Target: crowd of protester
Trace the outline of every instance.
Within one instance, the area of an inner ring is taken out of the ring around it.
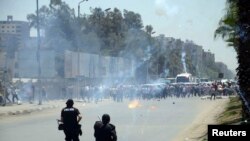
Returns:
[[[136,99],[142,100],[159,99],[163,99],[171,97],[182,98],[186,98],[195,96],[199,97],[206,96],[224,96],[235,95],[236,93],[236,89],[238,86],[229,82],[224,83],[215,81],[211,83],[184,83],[162,84],[164,83],[158,84],[153,84],[131,85],[117,85],[109,87],[101,86],[85,86],[80,88],[80,98],[83,100],[88,102],[95,101],[95,102],[100,101],[105,98],[110,98],[114,100],[114,101],[121,102],[125,99],[133,100]]]
[[[229,81],[223,83],[219,81],[215,81],[208,83],[170,83],[166,84],[162,83],[158,83],[134,85],[118,85],[120,84],[109,86],[101,85],[90,85],[80,86],[77,90],[72,86],[66,86],[61,88],[60,92],[56,92],[58,96],[57,95],[56,99],[62,99],[75,98],[80,99],[86,102],[98,102],[104,99],[111,99],[117,102],[121,102],[125,99],[133,100],[135,99],[142,100],[161,99],[165,99],[170,97],[183,98],[208,96],[212,99],[213,98],[214,100],[216,96],[225,96],[237,94],[236,93],[237,84],[233,83]],[[1,82],[0,85],[0,89],[1,97],[0,102],[3,102],[4,99],[6,103],[17,103],[20,101],[26,101],[32,104],[35,100],[35,95],[38,99],[35,83],[30,81],[25,83],[7,83],[4,88]],[[41,90],[42,96],[42,101],[48,101],[49,99],[47,91],[47,88],[43,86]],[[5,95],[2,94],[5,92]],[[54,93],[50,93],[51,95]]]

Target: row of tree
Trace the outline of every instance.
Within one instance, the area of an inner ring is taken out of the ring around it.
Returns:
[[[158,76],[163,75],[170,77],[174,77],[183,71],[183,64],[181,57],[182,48],[186,43],[178,39],[174,41],[174,48],[170,49],[170,45],[162,45],[160,40],[151,36],[154,34],[153,27],[149,25],[144,26],[140,14],[131,11],[125,10],[122,12],[116,8],[112,9],[90,8],[91,15],[80,15],[76,16],[74,10],[69,7],[66,3],[59,0],[51,0],[49,7],[47,6],[42,6],[39,10],[39,23],[43,34],[44,46],[57,51],[56,62],[57,71],[60,76],[64,76],[63,68],[64,66],[63,52],[66,50],[94,53],[103,55],[120,56],[135,60],[138,64],[142,64],[138,68],[139,73],[147,69],[150,74],[154,74]],[[197,76],[200,76],[212,78],[217,78],[218,74],[221,70],[216,66],[215,62],[209,63],[203,63],[203,65],[197,65],[192,59],[191,51],[186,53],[185,64],[187,64],[188,71]],[[31,27],[37,27],[37,14],[29,14],[27,17]],[[232,77],[233,73],[229,73],[228,77]]]

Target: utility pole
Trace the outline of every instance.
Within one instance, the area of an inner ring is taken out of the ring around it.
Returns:
[[[80,85],[79,87],[80,83],[79,85],[80,81],[79,83],[80,79],[80,49],[78,45],[77,48],[77,73],[76,77],[77,81],[76,79],[77,83],[77,98],[80,98]],[[83,0],[79,2],[78,5],[78,20],[80,20],[80,4],[84,2],[85,1],[89,1],[87,0]],[[79,24],[80,26],[80,22],[78,22]]]
[[[89,1],[87,0],[83,0],[79,2],[78,5],[78,19],[80,16],[80,4],[84,2],[85,1]]]
[[[38,86],[38,93],[39,101],[38,105],[42,105],[42,101],[41,90],[41,71],[40,56],[40,31],[39,16],[39,4],[38,0],[36,0],[37,17],[37,52],[36,56],[37,54],[38,69],[38,75],[37,79],[39,80],[37,80]]]

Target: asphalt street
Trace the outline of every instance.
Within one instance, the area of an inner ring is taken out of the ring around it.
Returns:
[[[116,126],[117,133],[119,141],[170,141],[180,133],[184,128],[188,126],[201,111],[204,110],[204,103],[213,102],[209,100],[205,101],[197,97],[191,98],[170,98],[163,100],[135,101],[126,101],[119,103],[109,100],[105,100],[96,104],[97,103],[85,103],[76,101],[74,106],[78,108],[83,116],[83,120],[81,121],[83,134],[80,138],[81,141],[94,141],[95,139],[93,135],[94,132],[93,125],[96,120],[99,120],[98,117],[105,113],[110,114],[112,123]],[[65,106],[65,102],[61,102],[59,106],[52,109],[49,109],[38,112],[23,115],[11,116],[8,118],[4,118],[0,120],[0,141],[60,141],[64,140],[64,133],[57,130],[57,124],[56,119],[60,118],[60,110]]]

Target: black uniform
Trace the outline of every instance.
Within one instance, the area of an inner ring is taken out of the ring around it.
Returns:
[[[105,124],[104,125],[102,121],[96,121],[94,125],[94,135],[96,139],[96,141],[117,141],[117,137],[115,127],[114,125],[109,123]]]
[[[79,141],[79,139],[80,129],[77,121],[77,117],[80,113],[78,109],[73,107],[69,108],[70,107],[66,107],[62,109],[61,114],[62,119],[63,117],[64,128],[64,132],[66,136],[65,140],[68,141]]]

